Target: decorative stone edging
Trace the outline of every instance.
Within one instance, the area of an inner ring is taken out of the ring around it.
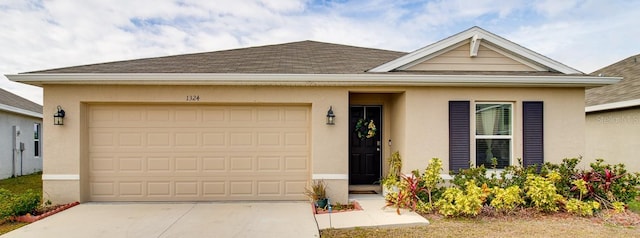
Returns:
[[[62,205],[55,209],[36,216],[29,214],[15,217],[14,216],[12,220],[21,222],[32,223],[36,221],[40,220],[57,213],[77,205],[80,204],[78,201],[71,203]]]

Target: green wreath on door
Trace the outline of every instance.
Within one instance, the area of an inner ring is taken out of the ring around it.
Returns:
[[[374,137],[376,134],[377,129],[375,124],[373,120],[368,120],[363,118],[358,120],[355,126],[355,132],[360,140],[362,140]]]

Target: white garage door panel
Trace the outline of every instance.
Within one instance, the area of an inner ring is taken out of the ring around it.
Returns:
[[[92,201],[200,201],[223,200],[301,200],[310,172],[309,147],[309,109],[304,106],[238,106],[116,105],[91,105],[90,110],[89,130],[90,136],[90,195]]]

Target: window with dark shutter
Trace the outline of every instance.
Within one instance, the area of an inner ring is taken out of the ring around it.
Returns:
[[[544,162],[544,137],[543,108],[543,102],[539,101],[527,101],[523,103],[523,165],[526,167],[533,165],[538,165],[538,169]]]
[[[457,172],[460,169],[465,169],[469,168],[470,158],[470,101],[449,101],[449,171]]]

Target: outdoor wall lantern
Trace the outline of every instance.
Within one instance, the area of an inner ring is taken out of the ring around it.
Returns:
[[[335,116],[332,109],[332,106],[330,106],[330,109],[328,111],[326,116],[327,118],[326,124],[329,125],[334,125],[334,122]]]
[[[58,104],[57,108],[57,112],[55,113],[54,114],[54,125],[63,125],[63,119],[65,116],[65,112]]]

